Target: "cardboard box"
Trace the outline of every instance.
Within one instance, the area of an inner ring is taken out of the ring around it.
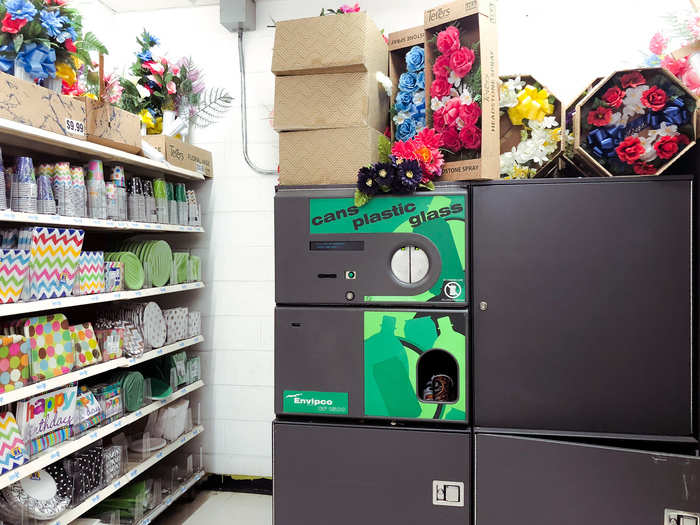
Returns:
[[[678,131],[688,136],[689,142],[684,146],[680,146],[677,153],[667,160],[657,159],[651,161],[657,170],[652,175],[660,175],[695,145],[697,137],[698,116],[697,111],[697,100],[694,96],[674,75],[664,68],[636,68],[627,70],[616,71],[605,78],[594,87],[576,106],[574,117],[575,140],[574,145],[576,155],[581,157],[588,166],[603,176],[636,175],[632,165],[608,161],[606,157],[599,157],[588,142],[589,133],[595,128],[606,129],[611,126],[592,126],[587,123],[588,113],[594,109],[593,104],[600,100],[610,87],[622,87],[620,79],[623,75],[637,72],[642,74],[649,86],[656,85],[659,78],[664,79],[662,89],[674,91],[667,95],[669,100],[682,100],[684,104],[683,110],[690,112],[688,122],[678,126]],[[644,136],[647,126],[642,126],[635,129],[640,136]],[[616,155],[611,158],[620,160]]]
[[[554,109],[551,116],[555,117],[560,129],[559,138],[559,144],[557,150],[550,155],[548,161],[539,166],[535,163],[526,164],[526,166],[536,170],[536,174],[532,178],[538,178],[550,173],[554,166],[558,163],[558,159],[562,152],[563,139],[564,135],[561,131],[564,127],[564,113],[563,106],[560,100],[553,94],[551,90],[539,82],[533,77],[529,75],[510,75],[500,77],[501,82],[518,77],[526,84],[540,89],[545,89],[549,94],[549,102],[553,105]],[[511,121],[506,109],[504,108],[503,113],[500,117],[500,154],[508,152],[519,145],[522,140],[522,132],[525,128],[520,125],[514,125]]]
[[[337,15],[332,15],[277,22],[272,61],[272,72],[276,75],[296,75],[371,71],[371,65],[376,56],[383,56],[386,62],[387,46],[381,32],[365,12]]]
[[[212,154],[207,151],[185,143],[178,139],[164,135],[147,135],[142,138],[157,149],[160,152],[164,154],[167,162],[179,167],[197,172],[209,178],[213,177],[213,171]]]
[[[117,108],[108,103],[85,98],[87,140],[96,143],[111,147],[137,155],[141,150],[142,137],[141,132],[141,122],[139,116]]]
[[[425,11],[424,21],[426,45],[426,77],[427,115],[429,126],[433,125],[430,97],[431,87],[433,80],[433,66],[439,54],[435,41],[436,35],[449,26],[458,23],[462,47],[475,47],[477,57],[467,78],[475,74],[477,68],[481,68],[480,98],[481,114],[479,126],[482,132],[480,151],[462,151],[456,154],[446,154],[441,180],[495,179],[499,178],[500,135],[499,130],[499,85],[497,55],[496,4],[494,0],[470,0],[450,3]]]
[[[383,133],[388,124],[389,106],[390,102],[383,87],[377,82],[375,72],[380,69],[386,75],[387,66],[386,57],[382,69],[376,68],[370,73],[349,73],[276,77],[274,119],[273,128],[278,131],[291,131],[354,127],[372,127]]]
[[[574,120],[576,109],[576,105],[586,97],[597,85],[604,77],[597,77],[594,81],[589,84],[577,97],[566,106],[564,119],[565,123],[565,139],[562,143],[562,154],[560,158],[560,170],[567,176],[580,177],[599,176],[599,172],[593,172],[580,157],[575,154],[574,143]]]
[[[61,95],[53,91],[4,73],[0,73],[0,117],[20,123],[81,140],[86,140],[86,109],[83,101],[72,97]]]
[[[289,185],[356,184],[357,174],[360,167],[378,162],[378,141],[381,133],[370,127],[355,127],[339,129],[290,132],[284,132],[279,134],[280,168],[280,184]]]
[[[398,84],[400,76],[407,71],[405,55],[412,47],[417,45],[425,48],[425,30],[422,26],[412,28],[392,33],[388,36],[389,44],[389,76],[394,87],[390,103],[390,108],[394,107],[396,96],[398,92]],[[391,140],[395,142],[395,129],[396,125],[392,118],[390,122],[391,130]]]

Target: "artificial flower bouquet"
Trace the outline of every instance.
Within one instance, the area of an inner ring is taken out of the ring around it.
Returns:
[[[547,173],[561,152],[562,126],[562,104],[551,92],[530,76],[501,77],[499,104],[501,117],[500,118],[500,177],[510,179],[531,178]]]
[[[585,98],[577,105],[575,117],[575,148],[592,166],[606,176],[623,175],[649,175],[660,174],[696,142],[696,98],[674,75],[664,68],[650,68],[619,71],[607,77]]]
[[[490,16],[492,4],[488,2],[455,2],[425,12],[426,44],[426,91],[428,111],[428,125],[442,135],[445,166],[443,172],[444,180],[459,180],[481,178],[498,178],[499,128],[498,109],[495,18]]]
[[[411,139],[426,126],[425,67],[424,30],[421,26],[389,35],[389,76],[392,83],[398,90],[392,89],[391,108],[391,135],[392,139],[404,141]]]

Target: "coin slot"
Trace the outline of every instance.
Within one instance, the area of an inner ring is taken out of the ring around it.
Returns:
[[[296,322],[292,322],[291,325],[293,327],[300,327],[303,325],[300,323]]]
[[[422,281],[428,274],[430,267],[430,263],[427,253],[422,249],[416,246],[410,245],[400,247],[394,253],[391,260],[391,269],[394,276],[398,281],[404,284],[416,284]]]
[[[320,273],[319,275],[318,273],[318,278],[323,279],[333,279],[337,278],[337,274],[325,273]]]

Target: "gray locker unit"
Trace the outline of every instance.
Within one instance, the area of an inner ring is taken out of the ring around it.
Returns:
[[[378,427],[292,423],[278,421],[273,424],[273,442],[274,452],[273,473],[274,525],[368,525],[433,523],[444,525],[468,525],[471,517],[471,436],[467,432]]]
[[[277,307],[275,328],[275,410],[278,415],[301,416],[419,420],[440,424],[466,424],[469,401],[467,346],[467,312],[463,310],[433,309],[402,310],[337,307]],[[441,400],[435,399],[433,389],[424,390],[437,377],[445,378],[447,388]]]
[[[276,303],[283,304],[351,305],[355,304],[405,306],[428,305],[435,307],[465,307],[467,296],[466,190],[455,186],[445,186],[434,192],[411,195],[379,195],[361,209],[355,206],[353,198],[354,188],[284,188],[277,191],[275,198]]]
[[[474,425],[479,429],[608,435],[643,436],[647,439],[690,439],[694,434],[695,399],[692,336],[693,181],[690,177],[656,177],[629,179],[596,179],[477,185],[472,188],[472,220]]]
[[[622,524],[647,525],[698,525],[700,521],[700,458],[508,436],[476,434],[475,439],[475,525],[500,525],[511,520],[504,516],[512,515],[517,523],[544,525],[617,525]]]

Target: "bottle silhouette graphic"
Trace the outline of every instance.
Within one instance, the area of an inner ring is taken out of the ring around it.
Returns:
[[[439,334],[434,343],[434,348],[444,350],[450,353],[456,359],[458,367],[458,376],[451,379],[458,384],[459,396],[457,406],[453,405],[444,411],[442,419],[459,420],[464,420],[466,417],[466,359],[466,343],[465,336],[459,332],[454,330],[450,316],[444,316],[437,319]]]

